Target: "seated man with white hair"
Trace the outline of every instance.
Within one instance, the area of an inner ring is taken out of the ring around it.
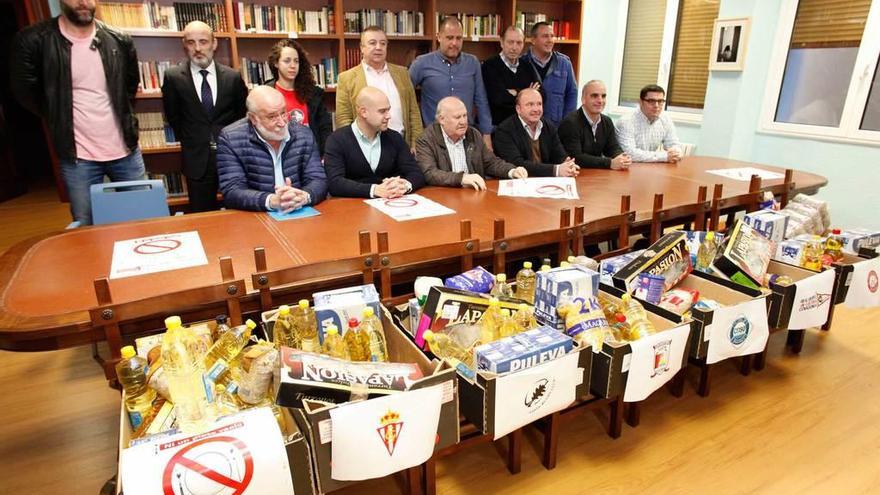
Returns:
[[[438,103],[435,122],[426,128],[416,144],[416,158],[429,185],[456,187],[471,187],[477,190],[486,190],[485,179],[490,176],[500,178],[527,178],[528,174],[525,168],[516,166],[499,158],[485,146],[482,134],[476,129],[468,125],[467,109],[462,101],[456,97],[451,96],[444,98]]]
[[[217,142],[217,163],[220,187],[226,207],[254,211],[274,210],[286,213],[307,205],[317,205],[327,196],[327,180],[313,135],[309,128],[290,120],[286,109],[284,96],[277,90],[268,86],[257,86],[251,91],[246,100],[247,116],[222,129]]]

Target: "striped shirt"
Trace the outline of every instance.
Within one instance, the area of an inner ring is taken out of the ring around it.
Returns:
[[[464,135],[457,142],[453,142],[443,129],[441,129],[450,159],[452,168],[452,172],[468,174],[469,170],[464,145]]]
[[[674,124],[671,119],[666,113],[662,113],[655,121],[650,123],[642,111],[637,109],[633,113],[622,118],[616,125],[617,138],[624,152],[630,156],[633,162],[666,162],[668,158],[667,151],[673,149],[680,151],[680,144]]]

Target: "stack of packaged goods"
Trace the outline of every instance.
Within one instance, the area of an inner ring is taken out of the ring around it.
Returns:
[[[166,318],[166,334],[136,340],[140,356],[131,345],[122,349],[122,359],[117,366],[117,376],[124,389],[125,405],[132,429],[131,444],[139,443],[149,436],[176,432],[199,433],[208,430],[217,418],[253,407],[270,407],[284,432],[284,423],[281,411],[270,398],[269,386],[278,364],[278,354],[274,344],[252,338],[252,333],[257,325],[249,319],[244,325],[229,327],[226,316],[220,315],[212,327],[204,324],[185,327],[178,316]]]

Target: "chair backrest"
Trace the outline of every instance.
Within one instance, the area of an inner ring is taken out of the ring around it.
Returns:
[[[786,169],[784,175],[784,179],[783,183],[771,186],[759,186],[761,191],[769,191],[775,196],[780,198],[780,204],[782,208],[786,207],[790,198],[793,194],[795,188],[795,184],[793,181],[793,169]]]
[[[621,198],[620,213],[615,215],[583,223],[583,212],[576,209],[575,214],[575,223],[581,225],[578,229],[580,241],[575,241],[580,245],[589,245],[607,241],[616,241],[617,248],[593,256],[594,259],[599,260],[625,253],[631,250],[629,243],[629,232],[635,220],[635,211],[630,209],[631,201],[630,195],[623,195]]]
[[[392,297],[392,275],[394,270],[406,267],[417,267],[421,270],[423,266],[430,264],[437,268],[439,262],[446,260],[456,262],[458,266],[456,270],[463,272],[469,270],[473,267],[473,254],[479,250],[479,240],[471,237],[471,223],[469,219],[460,220],[460,240],[424,248],[417,248],[390,253],[388,233],[384,231],[378,233],[377,237],[380,274],[380,292],[383,303],[387,305],[393,305],[408,300],[411,294]]]
[[[691,143],[680,143],[681,153],[683,157],[690,156],[694,153],[696,146],[695,144]]]
[[[311,280],[320,280],[326,285],[326,289],[339,288],[346,286],[352,277],[360,273],[363,284],[372,284],[374,280],[373,271],[377,265],[376,254],[372,252],[370,235],[369,231],[360,231],[358,235],[359,241],[360,255],[354,257],[293,266],[272,271],[268,271],[267,267],[266,252],[262,246],[254,249],[256,271],[252,276],[253,287],[259,290],[262,311],[267,311],[275,307],[273,300],[272,289],[280,286],[289,285]]]
[[[97,225],[118,222],[168,216],[170,212],[167,202],[165,189],[161,180],[140,180],[136,181],[112,182],[91,185],[90,190],[93,224]]]
[[[707,186],[700,186],[698,190],[697,202],[663,209],[663,194],[655,194],[654,200],[650,233],[650,241],[652,244],[657,241],[662,234],[664,227],[681,223],[688,223],[693,222],[693,230],[705,230],[707,215],[710,211],[711,204],[707,199]]]
[[[245,295],[246,289],[244,279],[235,279],[231,257],[220,257],[221,281],[214,284],[122,303],[114,303],[111,296],[109,280],[105,277],[94,280],[94,285],[98,305],[89,310],[91,324],[96,328],[102,328],[111,353],[111,359],[102,362],[106,378],[112,381],[115,377],[115,365],[120,358],[120,351],[123,345],[120,324],[152,317],[167,316],[195,307],[226,302],[226,311],[233,326],[240,325],[242,318],[239,298]]]
[[[758,208],[760,201],[760,188],[761,180],[758,175],[752,175],[748,193],[743,194],[723,199],[723,185],[719,183],[714,185],[709,222],[707,228],[716,231],[721,231],[720,218],[721,214],[728,214],[728,220],[725,225],[725,229],[731,225],[735,214],[740,211],[750,212],[754,211]]]
[[[571,249],[571,243],[575,236],[575,230],[571,224],[571,209],[565,208],[560,211],[560,227],[546,231],[518,236],[505,237],[505,219],[494,219],[493,252],[493,273],[505,273],[507,256],[515,252],[529,250],[543,246],[555,245],[556,250],[559,261],[566,260]],[[582,212],[584,207],[578,207]]]

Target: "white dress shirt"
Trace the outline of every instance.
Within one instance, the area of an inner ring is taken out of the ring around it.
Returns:
[[[597,128],[601,121],[601,115],[597,118],[595,122],[592,120],[586,110],[582,106],[581,108],[583,113],[585,117],[589,124],[590,124],[593,136],[593,140],[596,141],[597,134]]]
[[[513,73],[517,73],[519,62],[519,58],[517,58],[514,64],[510,64],[505,56],[503,52],[499,53],[501,59],[508,69],[512,71]]]
[[[274,182],[276,186],[283,186],[286,184],[283,172],[283,156],[281,152],[283,151],[285,146],[290,139],[289,128],[285,127],[285,136],[281,141],[277,150],[267,141],[263,137],[259,132],[255,132],[259,140],[263,142],[268,150],[273,161]],[[272,210],[270,203],[271,193],[266,199],[265,206],[267,210]]]
[[[217,72],[215,63],[212,61],[210,65],[207,68],[203,69],[197,65],[191,62],[190,63],[191,72],[196,93],[198,100],[201,101],[202,76],[200,72],[202,70],[208,70],[207,80],[211,89],[214,106],[216,105],[217,99]]]
[[[404,135],[404,126],[402,106],[400,96],[387,64],[382,69],[378,71],[374,69],[367,64],[362,62],[367,85],[381,90],[388,98],[391,105],[391,118],[389,124],[390,128]]]
[[[631,157],[633,162],[665,162],[669,159],[666,151],[674,149],[680,151],[680,143],[677,136],[675,126],[671,119],[665,112],[651,123],[640,109],[636,109],[633,113],[622,118],[616,126],[616,131],[619,143],[624,151]]]

